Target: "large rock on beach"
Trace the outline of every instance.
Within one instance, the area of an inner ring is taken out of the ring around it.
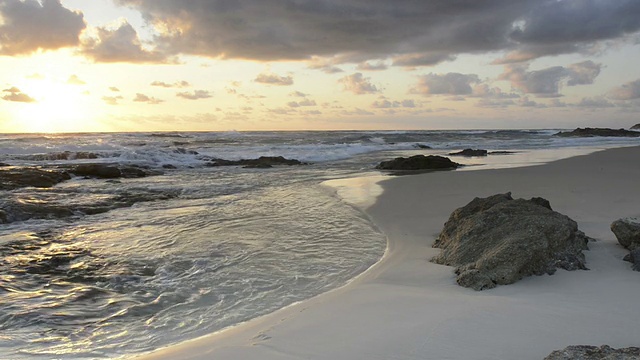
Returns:
[[[508,194],[499,194],[485,198],[476,198],[465,206],[453,211],[433,247],[442,249],[441,253],[431,260],[436,263],[456,267],[457,281],[459,285],[477,290],[489,289],[499,285],[511,284],[525,277],[533,275],[553,274],[559,268],[569,270],[586,269],[583,251],[587,249],[588,238],[577,228],[577,223],[568,217],[552,210],[548,200],[541,198],[534,198],[530,200],[520,199],[515,200]]]
[[[455,156],[476,157],[481,157],[489,155],[487,150],[479,149],[472,149],[468,148],[458,152],[449,153],[450,156]]]
[[[636,271],[640,271],[640,218],[624,218],[614,221],[611,225],[611,229],[620,244],[631,252],[622,260],[628,261],[632,263],[632,270]]]
[[[636,248],[640,248],[640,218],[624,218],[614,221],[611,225],[611,230],[615,235],[619,243],[624,247],[630,250],[635,250]]]
[[[271,168],[272,166],[281,165],[293,166],[294,165],[305,165],[307,164],[295,159],[287,159],[281,156],[272,157],[270,156],[261,156],[260,158],[254,159],[228,160],[220,159],[215,159],[208,163],[207,166],[215,167],[222,166],[243,166],[247,168]]]
[[[578,345],[576,346],[569,346],[561,350],[553,351],[551,354],[544,358],[544,360],[640,360],[640,347],[633,347],[614,349],[607,345],[603,345],[599,347],[595,346]]]
[[[578,128],[570,132],[561,132],[554,134],[554,136],[563,137],[640,137],[640,132],[623,129],[597,128]]]
[[[59,183],[70,179],[70,175],[64,171],[45,170],[37,168],[12,168],[0,170],[0,190],[11,190],[24,187],[49,188]]]
[[[387,161],[382,162],[375,168],[381,170],[394,170],[407,171],[428,170],[455,169],[462,165],[457,163],[456,163],[445,157],[434,155],[425,156],[423,155],[416,155],[408,158],[400,157]]]

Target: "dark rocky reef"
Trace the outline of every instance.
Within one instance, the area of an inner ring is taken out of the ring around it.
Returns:
[[[19,188],[27,187],[48,188],[71,178],[69,174],[65,171],[55,170],[46,170],[38,168],[12,168],[0,170],[0,190],[13,190]]]
[[[640,124],[637,124],[633,126],[629,129],[634,130],[640,130]]]
[[[636,271],[640,271],[640,219],[634,218],[625,218],[614,221],[611,225],[611,229],[620,244],[631,252],[625,257],[624,260],[632,263],[632,269]]]
[[[541,198],[534,198],[530,200],[519,199],[515,200],[508,193],[495,195],[485,198],[476,198],[465,206],[453,211],[433,247],[442,249],[441,253],[431,260],[436,263],[456,267],[457,281],[459,285],[477,290],[489,289],[499,285],[511,284],[525,277],[533,275],[553,274],[559,268],[569,270],[586,269],[583,251],[587,249],[588,238],[577,228],[577,223],[568,217],[552,210],[548,200]]]
[[[614,349],[607,345],[603,345],[599,347],[595,346],[578,345],[576,346],[569,346],[561,350],[553,351],[551,354],[544,358],[544,360],[640,360],[640,347],[633,347]]]
[[[274,157],[266,156],[261,156],[260,158],[254,159],[229,160],[219,159],[214,159],[206,165],[211,167],[226,166],[242,166],[246,168],[270,168],[274,166],[281,165],[293,166],[294,165],[308,165],[295,159],[287,159],[281,156]]]
[[[60,219],[105,213],[114,209],[130,207],[137,203],[144,202],[148,202],[172,199],[178,196],[176,193],[168,192],[162,192],[147,190],[141,190],[139,191],[130,191],[107,195],[97,200],[89,196],[85,199],[81,198],[71,203],[62,203],[58,201],[46,201],[41,199],[33,198],[24,199],[24,198],[9,196],[0,203],[0,224],[4,224],[32,219]]]
[[[432,147],[430,146],[418,143],[417,142],[414,146],[415,148],[422,149],[432,149]]]
[[[43,154],[28,155],[20,157],[20,159],[34,161],[45,161],[68,160],[73,160],[96,159],[99,157],[97,154],[90,152],[77,152],[65,151],[63,152],[59,152]]]
[[[159,173],[135,166],[128,166],[108,164],[83,164],[66,167],[67,171],[77,176],[81,176],[91,178],[109,179],[122,178],[139,178],[154,175],[158,175]]]
[[[578,128],[570,132],[561,132],[554,134],[554,136],[563,137],[640,137],[640,132],[621,129],[599,128]]]
[[[479,149],[472,149],[468,148],[458,152],[449,153],[450,156],[455,156],[476,157],[481,157],[489,155],[487,150]]]
[[[410,171],[431,170],[455,169],[463,165],[454,162],[445,157],[433,155],[426,156],[422,155],[416,155],[408,158],[400,157],[388,161],[384,161],[377,165],[375,169],[382,170]]]
[[[0,169],[0,190],[11,190],[26,187],[48,188],[67,180],[71,179],[70,174],[90,178],[110,179],[123,178],[136,178],[163,174],[154,170],[134,166],[130,166],[107,164],[82,164],[80,165],[62,165],[49,168],[37,167],[12,167],[5,169]]]

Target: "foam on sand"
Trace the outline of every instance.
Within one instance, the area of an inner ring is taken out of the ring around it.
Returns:
[[[638,190],[640,147],[609,150],[532,167],[468,172],[441,172],[394,178],[381,183],[384,191],[366,212],[389,238],[388,251],[382,261],[349,285],[223,332],[164,349],[142,358],[149,359],[498,359],[542,359],[552,351],[571,345],[609,345],[615,348],[637,346],[640,342],[640,316],[635,299],[640,298],[640,274],[630,270],[630,265],[622,260],[626,252],[616,241],[609,228],[611,222],[622,217],[640,215],[640,194]],[[457,286],[452,268],[428,262],[439,250],[430,247],[451,212],[475,198],[509,191],[516,197],[528,198],[538,195],[549,200],[554,210],[572,217],[587,235],[597,239],[586,253],[588,271],[557,271],[554,275],[528,277],[514,284],[479,292]]]

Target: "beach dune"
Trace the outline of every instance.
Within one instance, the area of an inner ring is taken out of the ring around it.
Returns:
[[[640,215],[640,147],[608,150],[533,167],[493,170],[440,172],[392,178],[373,186],[381,186],[384,190],[375,203],[364,210],[388,239],[388,248],[384,258],[367,272],[343,287],[227,330],[144,355],[141,359],[482,359],[542,359],[553,351],[571,345],[609,345],[616,348],[640,345],[640,312],[636,307],[640,295],[640,273],[632,271],[629,263],[622,261],[627,252],[617,242],[609,227],[617,218]],[[555,210],[576,220],[581,230],[598,241],[590,242],[586,257],[588,271],[558,271],[553,275],[528,277],[516,283],[480,292],[458,286],[451,267],[433,264],[429,260],[441,250],[430,247],[452,211],[473,199],[511,191],[514,197],[528,198],[539,196],[548,199]]]

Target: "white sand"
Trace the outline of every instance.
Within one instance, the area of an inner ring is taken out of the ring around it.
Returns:
[[[443,172],[394,178],[381,183],[384,191],[375,204],[365,210],[389,239],[389,249],[382,261],[349,285],[228,330],[164,349],[142,358],[147,359],[486,359],[542,359],[553,350],[576,344],[597,345],[607,344],[614,347],[640,346],[640,273],[631,271],[630,264],[620,260],[627,252],[619,246],[609,228],[611,222],[622,217],[640,215],[640,147],[611,150],[526,168],[481,171]],[[529,277],[515,284],[480,292],[460,287],[456,284],[452,268],[433,264],[427,261],[440,250],[430,248],[436,235],[452,211],[473,199],[512,190],[514,197],[541,196],[548,199],[554,209],[573,218],[587,235],[598,239],[586,254],[589,271],[558,271],[552,276]]]

